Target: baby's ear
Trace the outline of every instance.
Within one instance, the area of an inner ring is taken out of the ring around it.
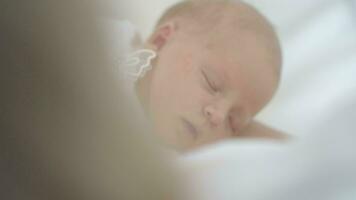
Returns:
[[[159,26],[152,35],[149,40],[149,44],[154,50],[159,51],[162,47],[168,43],[172,36],[175,32],[177,28],[175,22],[170,22]]]

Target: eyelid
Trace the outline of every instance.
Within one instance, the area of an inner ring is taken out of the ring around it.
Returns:
[[[219,91],[218,90],[217,86],[211,81],[207,75],[204,70],[201,70],[205,80],[208,84],[211,90],[215,92]]]

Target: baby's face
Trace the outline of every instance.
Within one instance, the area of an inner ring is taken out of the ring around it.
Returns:
[[[247,126],[256,113],[262,109],[271,98],[278,84],[278,80],[275,70],[279,58],[274,58],[266,46],[254,37],[247,34],[239,39],[227,36],[224,40],[214,39],[220,42],[211,43],[181,34],[177,34],[158,51],[158,56],[152,74],[149,102],[149,110],[154,123],[155,131],[165,142],[179,150],[188,150],[196,147],[239,135],[243,128]]]

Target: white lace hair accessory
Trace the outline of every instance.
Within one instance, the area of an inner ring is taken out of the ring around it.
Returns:
[[[147,72],[152,69],[152,67],[151,63],[153,59],[157,57],[157,53],[155,51],[148,49],[139,49],[121,59],[120,60],[120,65],[126,69],[124,69],[125,75],[129,76],[134,79],[134,81],[138,80],[140,78],[144,77]]]

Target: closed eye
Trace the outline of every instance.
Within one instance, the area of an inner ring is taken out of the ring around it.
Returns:
[[[209,88],[209,90],[210,90],[215,93],[216,92],[218,92],[218,89],[216,85],[212,82],[204,71],[203,69],[202,72],[204,79],[206,83]]]

